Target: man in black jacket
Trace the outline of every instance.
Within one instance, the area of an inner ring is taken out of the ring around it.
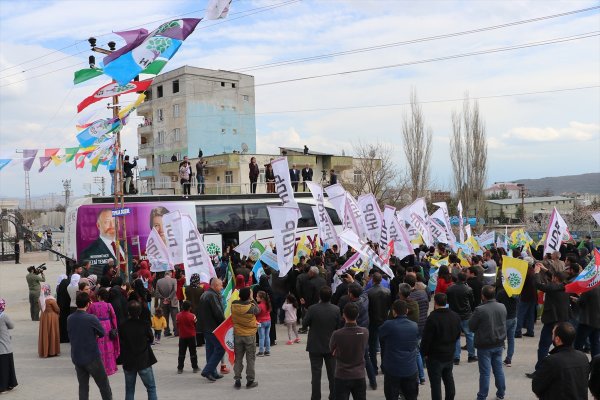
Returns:
[[[478,268],[473,266],[466,269],[467,277],[467,283],[473,291],[474,307],[473,309],[481,304],[481,290],[483,286],[482,280],[478,275]]]
[[[199,308],[199,312],[202,317],[200,319],[200,327],[204,334],[206,348],[206,365],[201,374],[212,382],[222,377],[217,371],[217,367],[223,356],[225,351],[216,337],[213,332],[225,319],[222,298],[220,293],[223,287],[222,281],[217,278],[213,278],[210,283],[210,289],[204,292],[200,299]]]
[[[155,380],[152,367],[157,361],[154,355],[150,345],[154,341],[154,336],[148,323],[140,319],[141,311],[141,306],[139,302],[135,301],[129,301],[127,311],[130,318],[119,327],[120,351],[120,358],[123,364],[123,368],[125,376],[126,390],[126,398],[134,398],[135,392],[136,378],[138,374],[146,388],[149,399],[157,398]]]
[[[303,190],[305,191],[307,190],[307,186],[306,182],[308,181],[312,181],[313,177],[313,172],[312,168],[310,168],[309,164],[306,164],[304,169],[302,169],[301,176],[302,174],[303,184]]]
[[[124,158],[124,162],[123,166],[125,182],[125,187],[124,194],[129,194],[129,193],[131,182],[133,178],[133,170],[137,165],[137,157],[138,156],[134,157],[134,162],[130,164],[129,159],[130,159],[128,155],[127,154]]]
[[[315,266],[311,266],[307,274],[308,279],[298,280],[299,289],[298,293],[300,297],[300,302],[305,309],[309,307],[314,304],[318,303],[319,299],[319,292],[322,286],[326,286],[326,282],[324,278],[319,275],[319,269]]]
[[[329,399],[332,400],[334,395],[334,382],[335,360],[329,348],[329,342],[332,334],[340,325],[340,311],[338,307],[330,303],[332,292],[328,286],[324,286],[319,290],[320,302],[309,307],[305,317],[302,322],[302,326],[305,331],[309,327],[306,351],[308,352],[311,365],[311,400],[321,400],[321,376],[323,363],[325,363],[326,370],[329,387]]]
[[[431,394],[432,400],[442,400],[441,383],[443,379],[446,400],[450,400],[454,399],[455,393],[455,388],[452,370],[453,370],[453,361],[455,350],[455,343],[460,338],[461,330],[461,319],[457,314],[446,307],[447,303],[447,298],[445,293],[437,293],[434,297],[434,311],[430,313],[425,325],[421,342],[421,351],[426,360],[431,389]]]
[[[450,309],[459,315],[461,319],[461,330],[465,333],[468,355],[468,362],[473,362],[477,361],[474,344],[474,334],[469,330],[468,323],[474,309],[474,303],[473,290],[467,284],[467,275],[463,272],[458,273],[458,279],[457,283],[449,287],[446,292],[448,304]],[[460,361],[461,347],[460,337],[455,344],[454,364],[458,365]]]
[[[591,354],[592,358],[600,354],[600,286],[596,286],[595,288],[582,294],[577,301],[579,308],[579,324],[577,328],[577,333],[574,346],[576,350],[583,350],[587,338],[589,338]]]
[[[369,299],[369,350],[371,362],[376,374],[378,373],[377,354],[379,338],[378,332],[380,327],[385,321],[387,319],[391,303],[391,297],[390,290],[381,285],[382,275],[378,272],[373,273],[373,286],[367,290],[367,295]]]
[[[552,341],[555,347],[546,358],[541,361],[532,378],[532,391],[542,400],[560,400],[564,399],[583,400],[588,399],[588,384],[589,366],[587,356],[583,353],[574,349],[572,345],[575,338],[575,330],[569,322],[559,322],[552,331]]]

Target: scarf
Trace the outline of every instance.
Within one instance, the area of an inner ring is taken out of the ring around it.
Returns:
[[[78,286],[80,279],[80,275],[78,274],[72,274],[69,286],[73,287],[73,286],[78,288]]]
[[[87,277],[91,290],[94,290],[97,284],[97,275],[93,274]]]
[[[68,278],[69,277],[65,274],[61,274],[61,276],[60,274],[57,281],[57,285],[59,285],[63,280]]]
[[[44,312],[46,307],[46,299],[49,299],[54,300],[54,298],[51,294],[51,290],[50,285],[46,283],[42,283],[41,286],[39,301],[42,312]]]
[[[197,273],[195,273],[191,275],[190,280],[190,286],[193,288],[198,288],[200,285],[201,280],[200,279],[200,275]]]

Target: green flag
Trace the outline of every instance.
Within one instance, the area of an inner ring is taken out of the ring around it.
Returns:
[[[87,68],[81,70],[75,71],[74,76],[74,84],[78,84],[88,80],[104,74],[103,70],[99,68]]]

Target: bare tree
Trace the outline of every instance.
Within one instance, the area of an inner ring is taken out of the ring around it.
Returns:
[[[354,181],[349,184],[343,184],[346,188],[353,196],[357,197],[362,194],[369,193],[373,193],[380,205],[386,204],[395,205],[400,204],[402,198],[405,194],[406,182],[400,171],[393,161],[393,150],[391,146],[378,143],[374,144],[368,143],[359,143],[353,146],[353,151],[355,155],[354,166]]]
[[[452,127],[453,131],[450,143],[450,149],[454,180],[457,197],[462,203],[464,209],[474,214],[475,217],[480,218],[485,215],[485,199],[483,191],[487,175],[487,142],[485,126],[480,114],[477,100],[472,107],[467,93],[464,100],[462,112],[453,111],[452,116]]]
[[[419,197],[424,197],[430,181],[430,166],[432,135],[432,131],[430,127],[425,127],[425,123],[421,106],[419,105],[416,91],[413,87],[410,94],[410,114],[405,113],[403,120],[402,130],[402,134],[404,145],[404,152],[407,160],[408,168],[408,176],[410,183],[411,195],[413,200]]]

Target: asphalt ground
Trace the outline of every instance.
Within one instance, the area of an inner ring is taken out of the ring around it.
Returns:
[[[277,325],[278,344],[271,349],[271,357],[256,358],[256,379],[259,384],[256,388],[237,390],[233,388],[233,378],[231,373],[215,383],[210,383],[198,374],[192,373],[188,357],[183,374],[178,375],[176,370],[178,338],[164,338],[154,350],[158,363],[153,366],[159,399],[242,399],[247,400],[310,399],[310,364],[305,348],[306,335],[301,335],[302,343],[289,346],[285,344],[288,332],[283,325]],[[47,270],[45,275],[54,292],[58,276],[64,272],[64,265],[46,252],[22,254],[20,265],[8,262],[0,263],[0,296],[8,302],[6,312],[16,325],[12,335],[16,373],[19,384],[13,391],[0,394],[1,399],[35,399],[39,398],[68,400],[77,398],[78,386],[75,371],[70,358],[70,344],[61,344],[61,356],[43,359],[37,356],[38,323],[30,320],[29,313],[28,290],[25,278],[27,266],[46,262]],[[536,360],[537,338],[516,339],[516,349],[511,368],[504,368],[507,386],[506,399],[525,400],[537,398],[531,391],[531,382],[524,374],[532,370]],[[477,363],[467,363],[467,356],[464,350],[460,365],[454,367],[454,376],[458,400],[476,398],[479,376]],[[125,388],[124,376],[119,366],[119,372],[109,377],[114,399],[124,398]],[[377,390],[367,389],[367,399],[384,399],[383,388],[383,376],[379,375]],[[419,399],[431,399],[429,382],[420,387]],[[146,399],[145,389],[138,378],[135,399]],[[90,399],[100,399],[99,391],[92,380],[90,384]],[[328,391],[326,377],[323,370],[322,387],[323,399],[327,398]],[[205,363],[204,347],[197,349],[200,367]],[[495,389],[492,377],[489,399],[495,399]],[[541,328],[539,321],[536,325],[536,335]]]

